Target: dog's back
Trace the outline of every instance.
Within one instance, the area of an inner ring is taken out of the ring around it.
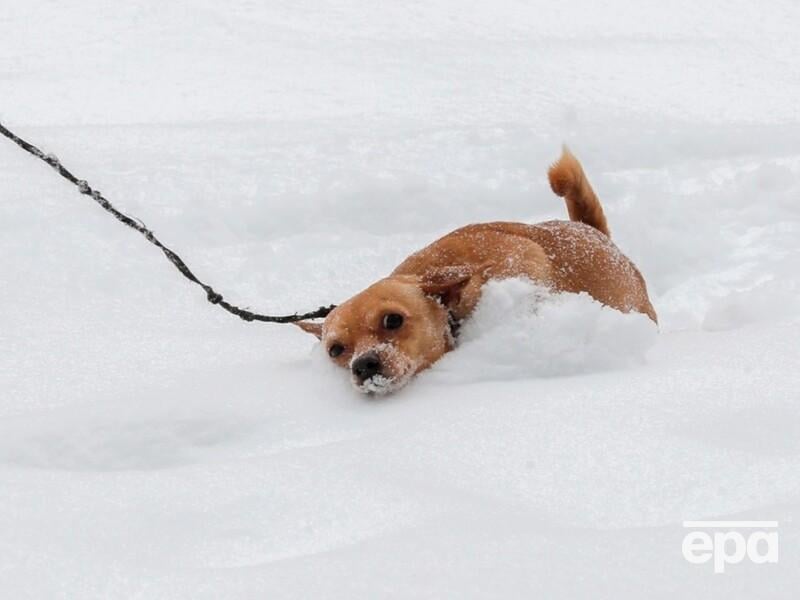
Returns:
[[[548,175],[553,192],[565,198],[571,221],[553,221],[536,224],[501,222],[474,224],[456,230],[409,257],[392,274],[422,276],[433,271],[454,266],[480,267],[489,279],[524,277],[547,285],[557,291],[586,292],[602,303],[624,312],[635,311],[648,315],[654,322],[658,320],[648,297],[645,281],[636,267],[610,239],[608,225],[601,205],[577,159],[566,148],[561,157],[549,170]],[[476,281],[469,295],[473,297],[466,305],[466,312],[474,306],[480,294],[480,282]]]

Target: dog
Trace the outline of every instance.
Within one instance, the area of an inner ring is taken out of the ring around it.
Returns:
[[[322,322],[302,321],[295,324],[320,339],[326,352],[334,363],[350,371],[353,385],[360,391],[371,394],[385,394],[403,387],[414,375],[427,368],[456,346],[458,327],[472,312],[480,298],[482,286],[489,280],[523,277],[557,292],[585,292],[603,304],[623,312],[634,311],[645,314],[657,324],[657,315],[649,299],[644,279],[635,265],[612,242],[604,211],[578,160],[565,147],[562,156],[549,168],[548,177],[553,193],[565,199],[570,221],[558,220],[534,224],[496,222],[467,225],[448,234],[407,258],[389,275],[335,308]]]

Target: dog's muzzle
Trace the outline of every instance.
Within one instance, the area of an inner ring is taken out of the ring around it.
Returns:
[[[380,375],[382,366],[377,352],[373,351],[368,351],[354,360],[351,366],[351,370],[356,380],[361,384],[376,375]]]

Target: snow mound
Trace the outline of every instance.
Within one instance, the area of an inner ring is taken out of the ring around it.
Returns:
[[[489,282],[484,288],[482,297],[471,319],[465,322],[460,333],[459,347],[434,365],[429,376],[437,381],[457,382],[559,376],[622,368],[643,363],[647,352],[656,340],[657,328],[644,314],[624,314],[601,304],[586,294],[554,293],[523,278]]]

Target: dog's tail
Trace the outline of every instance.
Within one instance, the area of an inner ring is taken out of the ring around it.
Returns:
[[[582,222],[595,228],[610,237],[610,231],[600,202],[587,179],[580,163],[565,145],[561,157],[548,169],[548,177],[553,192],[559,196],[565,198],[569,215],[571,220]]]

